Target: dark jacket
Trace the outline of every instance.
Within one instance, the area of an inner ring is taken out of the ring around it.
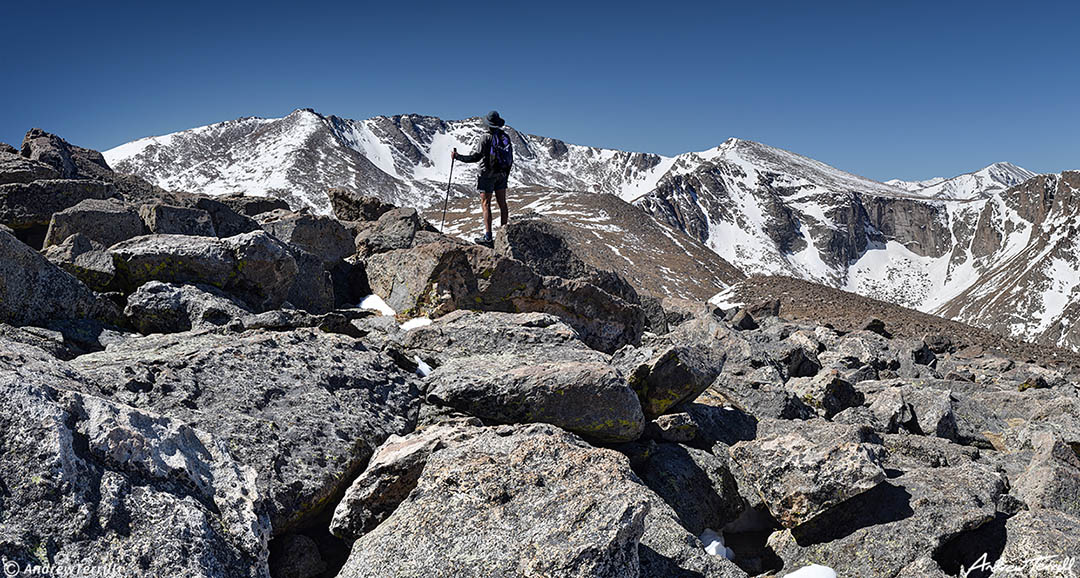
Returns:
[[[490,166],[489,153],[492,140],[492,134],[496,132],[502,133],[502,129],[490,129],[482,138],[475,151],[471,154],[466,155],[462,154],[456,154],[456,160],[465,163],[470,163],[481,162],[478,178],[480,180],[493,179],[499,177],[503,177],[508,176],[506,172],[498,173],[494,172]]]

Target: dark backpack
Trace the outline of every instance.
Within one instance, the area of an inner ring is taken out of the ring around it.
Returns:
[[[501,131],[497,131],[492,133],[489,155],[489,166],[492,173],[501,174],[509,174],[511,168],[513,163],[513,151],[511,142],[507,134]]]

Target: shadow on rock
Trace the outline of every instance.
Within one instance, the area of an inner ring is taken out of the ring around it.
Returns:
[[[962,575],[971,578],[989,578],[992,574],[992,570],[982,569],[984,560],[987,567],[997,562],[1005,549],[1008,536],[1006,525],[1009,516],[999,512],[993,520],[973,530],[961,533],[945,542],[932,556],[946,574],[953,575]]]
[[[798,544],[804,547],[815,544],[829,542],[849,536],[862,528],[904,520],[913,516],[914,512],[910,504],[911,495],[905,488],[884,482],[872,489],[850,499],[805,524],[792,529],[792,534]]]

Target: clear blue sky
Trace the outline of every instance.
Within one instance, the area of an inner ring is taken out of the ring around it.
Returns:
[[[26,129],[37,125],[80,145],[104,149],[138,138],[244,116],[277,117],[301,107],[352,118],[415,112],[451,119],[475,116],[495,107],[518,129],[582,144],[671,154],[710,148],[731,135],[782,147],[875,179],[950,176],[1005,159],[1042,173],[1080,167],[1080,45],[1074,37],[1080,13],[1078,2],[746,2],[655,0],[651,2],[377,2],[87,2],[8,2],[1,20],[0,140],[18,145]]]

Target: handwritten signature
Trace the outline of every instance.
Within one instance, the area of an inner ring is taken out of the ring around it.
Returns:
[[[1077,559],[1073,557],[1067,557],[1056,555],[1034,557],[1017,563],[1007,563],[1003,561],[990,562],[988,554],[984,552],[970,568],[961,567],[959,577],[968,578],[971,573],[978,571],[988,572],[993,576],[1036,576],[1045,577],[1056,576],[1062,578],[1077,578]]]

